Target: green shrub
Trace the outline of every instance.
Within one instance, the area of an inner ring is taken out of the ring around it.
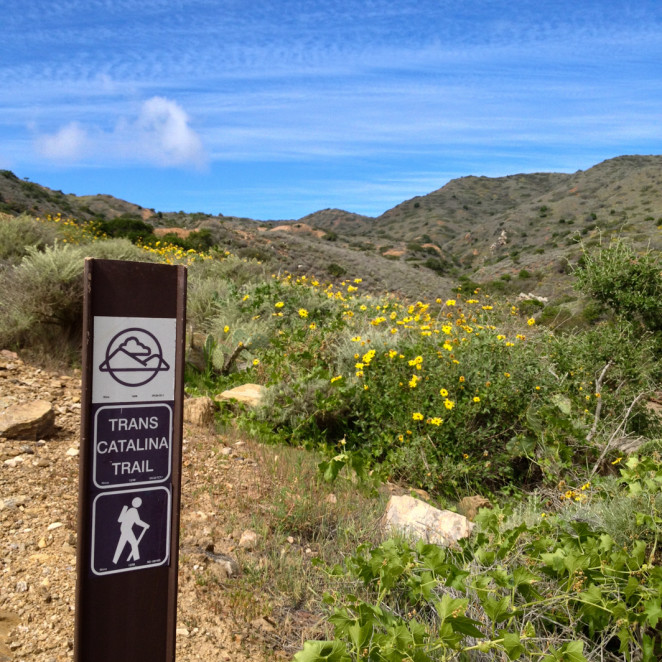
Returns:
[[[37,250],[41,250],[53,244],[57,237],[57,229],[52,225],[41,222],[27,216],[20,216],[13,218],[0,218],[0,261],[6,261],[13,264],[18,263],[22,257],[26,255],[31,247]]]
[[[27,253],[19,263],[0,273],[0,291],[11,292],[13,296],[0,298],[0,346],[20,346],[29,347],[33,345],[55,348],[60,344],[78,348],[82,329],[83,273],[85,257],[142,261],[150,261],[154,258],[124,238],[119,240],[103,241],[77,246],[59,243],[40,251],[33,247],[26,249]]]
[[[545,304],[537,299],[525,299],[519,303],[519,314],[527,318],[531,317],[545,308]]]
[[[185,250],[191,250],[202,253],[207,251],[215,244],[210,229],[205,228],[200,230],[192,232],[185,238],[180,236],[173,232],[164,235],[159,239],[163,243],[167,243],[179,246]],[[141,241],[150,240],[148,232]],[[256,257],[254,256],[243,255],[246,257]],[[156,241],[155,237],[152,241]]]
[[[662,521],[662,469],[658,460],[631,458],[621,473],[621,479],[604,499],[599,494],[590,499],[599,502],[592,508],[585,506],[593,489],[590,482],[561,494],[567,504],[583,504],[582,512],[561,502],[557,513],[537,511],[536,521],[505,523],[511,513],[498,508],[479,511],[475,535],[448,549],[421,541],[415,544],[397,538],[376,546],[364,545],[342,565],[330,569],[330,576],[340,581],[325,596],[334,630],[334,640],[307,642],[294,659],[298,662],[381,660],[509,660],[524,659],[539,662],[582,662],[604,660],[638,660],[653,662],[662,656],[662,576],[659,571],[657,541]],[[631,538],[615,537],[590,519],[603,500],[624,503],[622,510],[629,509]],[[642,524],[655,532],[645,540],[637,535]],[[638,498],[644,490],[649,499]]]
[[[638,322],[644,327],[654,332],[662,332],[662,265],[659,254],[649,251],[639,254],[628,244],[620,239],[612,241],[606,248],[600,248],[595,251],[584,251],[581,263],[575,271],[577,288],[609,307],[618,315]]]
[[[336,277],[341,277],[347,273],[345,268],[335,263],[330,263],[326,268],[326,270],[331,276]]]
[[[82,327],[83,268],[85,255],[82,248],[60,244],[52,247],[47,246],[43,252],[29,248],[27,254],[18,265],[0,274],[0,291],[13,293],[11,297],[3,297],[0,301],[0,346],[24,345],[57,342],[58,337],[70,342],[79,338]]]
[[[145,222],[140,218],[128,215],[123,215],[110,220],[99,220],[98,224],[102,232],[109,237],[113,238],[120,237],[125,237],[135,243],[153,239],[153,227]]]

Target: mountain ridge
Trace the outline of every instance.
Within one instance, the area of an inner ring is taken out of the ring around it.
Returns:
[[[470,175],[453,179],[435,191],[406,200],[374,218],[339,209],[323,209],[294,220],[266,221],[222,215],[155,211],[108,195],[82,196],[64,193],[21,180],[9,171],[0,171],[0,210],[10,214],[61,214],[83,220],[132,216],[159,228],[207,229],[216,243],[244,257],[256,258],[293,273],[316,273],[322,277],[362,276],[370,288],[412,294],[432,295],[463,278],[482,283],[515,277],[521,272],[535,274],[535,282],[522,283],[546,294],[558,291],[568,267],[578,259],[583,245],[593,245],[612,235],[623,235],[641,247],[662,248],[662,155],[622,155],[572,173],[542,172],[491,177]]]

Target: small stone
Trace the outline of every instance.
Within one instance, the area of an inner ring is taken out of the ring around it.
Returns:
[[[294,537],[290,536],[287,537],[287,542],[290,544],[294,544]]]
[[[48,543],[45,538],[42,537],[39,541],[37,545],[38,549],[43,549],[47,547],[48,545]]]
[[[16,455],[18,456],[5,460],[4,463],[5,465],[11,468],[15,468],[16,466],[24,461],[24,458],[20,455]]]
[[[15,509],[26,504],[29,498],[25,496],[18,496],[16,497],[9,497],[4,499],[0,499],[0,511],[5,510]]]
[[[0,434],[8,438],[35,440],[41,437],[48,437],[53,431],[55,420],[55,413],[50,402],[43,400],[11,405],[0,413]]]
[[[52,531],[65,525],[61,522],[53,522],[47,527],[47,531]]]
[[[332,505],[337,503],[337,498],[335,494],[330,494],[326,497],[325,502]]]
[[[213,423],[214,419],[215,408],[214,401],[206,396],[201,397],[191,398],[184,401],[183,412],[184,421],[192,425],[200,427],[208,427]]]
[[[16,593],[24,593],[28,591],[28,586],[27,582],[23,581],[18,581],[15,589]]]
[[[65,455],[71,457],[75,457],[79,455],[79,451],[77,448],[71,447],[66,451]]]
[[[242,533],[240,538],[239,545],[240,547],[249,551],[253,550],[256,547],[258,538],[256,533],[251,530],[247,530]]]
[[[228,447],[225,447],[220,451],[221,455],[222,455],[226,456],[231,454],[232,453],[232,449]]]
[[[178,636],[185,637],[189,637],[189,630],[186,628],[177,628],[176,631],[176,635]]]

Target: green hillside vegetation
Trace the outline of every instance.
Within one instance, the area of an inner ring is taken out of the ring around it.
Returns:
[[[310,495],[328,481],[369,496],[386,481],[425,491],[436,504],[453,509],[462,496],[481,493],[496,505],[480,514],[476,533],[454,549],[396,539],[376,542],[371,531],[344,540],[327,525],[304,495],[297,496],[299,530],[326,547],[318,570],[300,571],[307,581],[297,584],[296,600],[319,612],[323,592],[329,629],[326,640],[308,641],[295,658],[298,662],[378,660],[656,660],[662,658],[662,578],[659,543],[662,505],[661,426],[647,399],[660,388],[662,344],[662,266],[658,249],[641,247],[641,237],[627,234],[592,245],[589,233],[572,246],[578,257],[568,271],[565,304],[515,300],[508,295],[544,278],[521,266],[514,275],[496,280],[504,286],[483,288],[464,272],[426,298],[422,285],[416,296],[376,292],[377,276],[360,272],[374,262],[340,262],[337,239],[312,241],[301,234],[275,230],[271,242],[251,243],[247,225],[229,230],[227,220],[209,219],[197,226],[198,247],[157,237],[130,218],[78,221],[56,217],[37,219],[26,215],[0,217],[0,289],[13,295],[0,298],[0,346],[77,363],[80,352],[83,257],[186,263],[189,268],[188,323],[190,330],[186,390],[189,395],[213,394],[241,383],[256,382],[269,387],[266,401],[256,411],[221,403],[217,413],[219,429],[244,431],[263,442],[305,448],[319,456],[318,476],[310,478]],[[273,268],[296,253],[299,240],[319,247],[297,272]],[[312,273],[314,264],[333,258],[342,272],[329,281]],[[549,187],[550,177],[527,179],[527,192]],[[504,209],[516,193],[498,199]],[[339,248],[351,256],[366,252]]]
[[[497,178],[469,177],[453,180],[436,191],[407,200],[374,219],[334,208],[318,211],[297,220],[263,222],[219,214],[154,211],[107,195],[74,196],[19,179],[10,171],[0,171],[0,210],[13,215],[25,212],[32,215],[72,217],[82,221],[108,222],[118,217],[133,218],[158,229],[208,230],[213,241],[238,256],[259,259],[273,272],[312,275],[337,282],[358,272],[363,279],[363,290],[378,294],[392,291],[409,298],[435,298],[462,280],[472,290],[477,284],[485,291],[511,295],[534,293],[547,299],[548,312],[542,322],[552,324],[574,324],[584,312],[572,284],[572,270],[582,255],[582,247],[600,246],[623,233],[637,250],[662,248],[662,156],[622,156],[572,174],[550,173],[520,174]]]

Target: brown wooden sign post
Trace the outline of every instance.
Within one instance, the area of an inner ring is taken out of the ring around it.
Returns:
[[[133,262],[87,259],[85,267],[83,362],[75,644],[75,662],[174,662],[175,644],[180,494],[186,286],[186,267]]]

